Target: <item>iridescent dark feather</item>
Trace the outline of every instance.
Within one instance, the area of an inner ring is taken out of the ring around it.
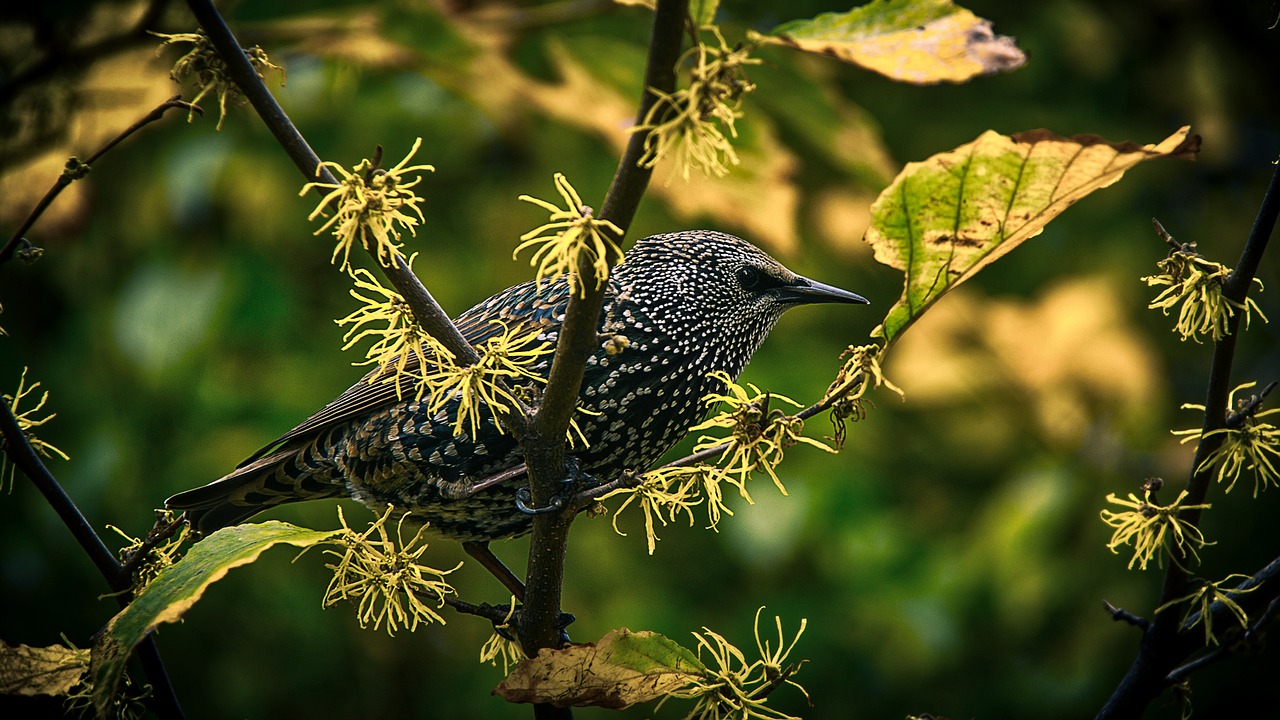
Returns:
[[[577,421],[588,444],[571,447],[584,472],[603,483],[628,470],[644,470],[683,437],[703,414],[702,396],[723,389],[707,375],[717,369],[736,377],[786,309],[807,302],[866,302],[859,296],[800,277],[745,241],[722,233],[692,231],[649,237],[637,243],[611,275],[599,327],[601,345],[586,366]],[[517,509],[513,496],[526,480],[521,476],[471,494],[472,484],[523,462],[517,442],[483,412],[477,434],[452,435],[456,399],[432,416],[409,390],[399,399],[396,388],[371,374],[219,481],[170,497],[167,507],[186,510],[194,526],[205,532],[242,521],[278,503],[349,495],[376,509],[391,504],[412,512],[449,537],[480,541],[528,533],[531,518]],[[467,310],[454,322],[473,345],[507,329],[520,337],[540,330],[540,338],[554,345],[570,295],[564,277],[540,283],[528,282],[508,289]],[[546,379],[551,355],[532,369]]]

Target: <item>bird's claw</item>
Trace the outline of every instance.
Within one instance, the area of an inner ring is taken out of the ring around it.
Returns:
[[[512,613],[509,605],[503,604],[494,607],[500,611],[507,611],[503,614],[510,619],[503,623],[494,622],[495,632],[506,639],[517,640],[515,628],[519,625],[524,606],[517,606]],[[577,620],[573,613],[561,612],[558,621],[558,627],[560,631],[560,640],[562,645],[568,645],[571,641],[566,628]]]
[[[563,509],[574,495],[574,489],[593,479],[581,470],[581,463],[577,458],[569,457],[566,461],[566,476],[559,480],[562,489],[551,497],[547,505],[540,508],[532,507],[532,497],[529,487],[525,486],[518,489],[514,498],[514,502],[518,510],[527,515],[539,515],[551,513]]]

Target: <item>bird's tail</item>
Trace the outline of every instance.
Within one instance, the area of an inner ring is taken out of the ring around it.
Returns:
[[[318,455],[314,441],[284,446],[260,457],[252,458],[224,477],[204,486],[176,494],[165,501],[166,508],[185,511],[193,529],[205,535],[223,527],[238,524],[259,513],[277,505],[308,500],[346,496],[347,492],[336,465],[329,458]]]

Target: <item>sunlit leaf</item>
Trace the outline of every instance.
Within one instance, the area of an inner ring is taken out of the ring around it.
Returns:
[[[149,631],[162,623],[176,621],[199,599],[207,587],[221,578],[232,568],[252,562],[265,550],[276,544],[284,543],[305,548],[334,535],[334,531],[316,531],[276,521],[223,528],[196,544],[181,560],[166,568],[123,610],[110,620],[92,649],[90,666],[94,704],[100,713],[107,707],[132,649]]]
[[[1184,127],[1158,144],[1142,146],[1132,143],[1112,143],[1093,135],[1062,137],[1041,129],[1008,137],[989,131],[972,142],[919,163],[910,163],[872,205],[872,224],[866,235],[878,261],[905,272],[904,294],[888,313],[880,332],[890,342],[939,297],[1024,241],[1040,233],[1047,223],[1076,201],[1119,180],[1125,171],[1141,161],[1164,157],[1192,157],[1199,149],[1199,136],[1188,136],[1189,127]]]
[[[0,695],[66,695],[79,683],[88,667],[89,659],[89,650],[56,645],[48,647],[34,647],[0,642]]]
[[[662,635],[647,631],[634,632],[624,629],[611,631],[597,643],[577,644],[558,650],[544,649],[534,658],[522,661],[494,692],[510,702],[554,703],[559,706],[596,706],[621,709],[671,694],[706,674],[706,669],[694,653]]]
[[[719,0],[690,0],[689,5],[689,14],[696,26],[701,27],[713,24],[714,20],[719,4]]]
[[[825,54],[882,74],[895,80],[917,84],[966,81],[978,75],[1015,69],[1025,64],[1025,55],[1010,37],[994,35],[990,21],[978,17],[948,0],[877,0],[843,13],[826,13],[811,19],[791,21],[776,28],[765,38],[809,52]]]

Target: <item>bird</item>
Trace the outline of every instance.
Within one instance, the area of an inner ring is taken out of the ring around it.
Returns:
[[[706,229],[652,235],[635,243],[609,275],[598,328],[602,342],[587,361],[575,417],[584,441],[567,450],[584,477],[597,484],[649,468],[708,413],[704,396],[725,389],[710,373],[721,371],[735,380],[786,310],[806,303],[867,304],[865,297],[796,274],[753,244],[732,235]],[[518,502],[527,485],[519,442],[484,409],[474,433],[455,433],[456,398],[434,413],[428,411],[428,398],[417,399],[380,380],[376,369],[292,430],[277,438],[220,480],[168,497],[166,508],[185,512],[191,526],[203,535],[239,523],[280,504],[314,499],[351,497],[378,512],[393,507],[464,545],[524,535],[533,527],[529,508]],[[459,315],[454,322],[466,340],[476,346],[505,328],[555,345],[573,288],[567,275],[552,279],[532,280],[501,291]],[[530,370],[546,380],[554,354],[542,356]],[[504,472],[510,477],[469,494],[465,488]],[[410,357],[411,372],[421,359]]]

